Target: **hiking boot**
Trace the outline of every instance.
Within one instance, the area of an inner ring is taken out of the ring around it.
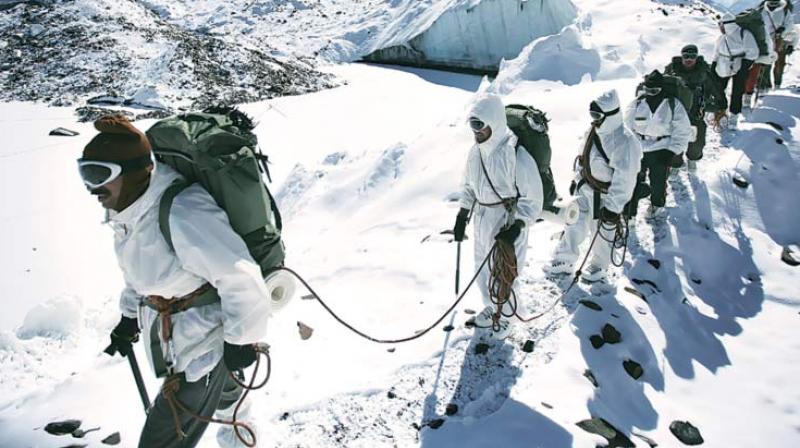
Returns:
[[[590,265],[586,270],[582,272],[581,278],[585,281],[589,283],[593,283],[605,280],[607,278],[607,274],[606,269],[601,268],[595,265]]]
[[[511,324],[509,319],[505,318],[500,318],[497,327],[492,327],[492,338],[499,340],[504,340],[509,334],[511,330]]]
[[[476,326],[482,328],[486,328],[491,327],[493,322],[493,318],[496,308],[493,306],[487,306],[475,317],[474,322]]]
[[[543,269],[550,274],[556,275],[559,274],[569,274],[573,272],[574,267],[574,263],[562,260],[554,260],[551,265],[545,265]]]
[[[693,160],[689,160],[687,164],[688,170],[688,171],[693,173],[697,171],[697,162]]]
[[[649,205],[647,212],[647,217],[652,220],[660,219],[666,216],[666,211],[664,207]]]
[[[234,427],[230,425],[221,425],[217,431],[216,437],[218,445],[222,448],[243,448],[248,447],[237,436]],[[237,420],[248,425],[255,433],[258,443],[258,428],[251,417],[250,408],[250,401],[246,400],[242,405],[237,415]],[[227,421],[233,419],[233,413],[237,403],[235,403],[228,408],[216,411],[215,416],[220,419]],[[239,432],[245,440],[252,443],[250,432],[240,427]]]

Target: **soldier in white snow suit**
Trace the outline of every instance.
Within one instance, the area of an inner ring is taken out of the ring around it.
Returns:
[[[723,91],[727,88],[729,81],[733,79],[730,103],[730,111],[732,115],[728,120],[728,127],[736,128],[742,108],[742,100],[745,93],[750,68],[760,54],[757,42],[752,33],[736,24],[734,16],[726,12],[719,23],[722,34],[717,40],[714,59],[712,66],[720,80],[720,84]]]
[[[517,138],[508,127],[503,102],[496,95],[485,95],[475,103],[469,115],[469,124],[474,134],[476,143],[469,151],[464,177],[459,211],[454,229],[455,239],[462,242],[470,210],[474,208],[474,252],[476,267],[480,265],[496,242],[500,240],[513,245],[520,270],[524,266],[530,228],[541,214],[543,203],[543,187],[537,164],[530,154],[522,147],[517,145]],[[475,323],[481,327],[492,327],[496,307],[491,300],[488,286],[489,268],[484,266],[479,275],[477,284],[482,294],[485,308],[476,318]],[[510,321],[503,316],[493,330],[493,338],[504,339],[510,330]],[[511,305],[507,303],[502,313],[511,315]],[[518,287],[515,281],[514,290],[519,298]]]
[[[652,191],[648,213],[650,219],[664,216],[664,207],[666,203],[667,181],[671,163],[674,157],[685,152],[694,135],[688,113],[679,98],[669,97],[665,91],[664,77],[657,69],[646,76],[642,90],[634,101],[627,107],[625,120],[627,127],[634,133],[641,143],[643,154],[640,175],[641,182],[647,175]],[[638,200],[633,202],[630,212],[630,217],[635,217],[638,209]]]
[[[229,372],[237,372],[253,363],[257,355],[253,345],[264,337],[270,303],[260,268],[251,257],[245,244],[230,226],[227,215],[200,185],[190,186],[175,197],[170,213],[169,225],[175,251],[170,250],[159,227],[159,201],[164,192],[180,175],[168,166],[154,162],[147,137],[122,116],[109,116],[96,121],[95,126],[100,132],[84,149],[78,168],[85,184],[106,210],[108,222],[115,232],[115,250],[126,285],[121,295],[121,320],[111,333],[112,349],[127,355],[142,329],[148,358],[157,375],[173,381],[173,398],[198,415],[230,420],[236,403],[242,391],[230,377]],[[139,442],[139,448],[195,447],[208,425],[180,411],[174,412],[163,388],[149,412]],[[217,437],[222,447],[245,446],[234,436],[232,426],[220,426]],[[154,308],[180,304],[184,310],[167,317]],[[246,402],[237,418],[246,422],[248,414]]]
[[[600,220],[605,228],[617,224],[634,193],[642,155],[642,150],[638,139],[624,124],[617,91],[613,90],[605,93],[590,104],[592,123],[577,169],[571,192],[578,197],[580,216],[575,224],[566,226],[562,239],[556,249],[552,266],[545,269],[555,274],[574,272],[580,255],[580,246],[588,236],[594,236]],[[613,231],[601,230],[602,234],[595,240],[589,265],[582,272],[583,279],[589,282],[601,281],[607,277],[607,268],[611,260]]]
[[[798,35],[796,31],[792,12],[787,0],[766,0],[761,8],[763,20],[769,37],[777,55],[773,68],[774,84],[775,87],[780,87],[782,83],[782,78],[786,63],[787,56],[792,54],[798,42]]]

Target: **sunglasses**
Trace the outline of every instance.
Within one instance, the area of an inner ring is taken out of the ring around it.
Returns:
[[[697,59],[699,55],[696,53],[682,53],[681,57],[685,60],[695,60]]]
[[[480,120],[475,118],[471,118],[470,120],[469,118],[469,125],[471,129],[475,132],[480,131],[487,127],[486,123]]]
[[[153,163],[151,157],[148,155],[121,162],[110,162],[82,159],[77,159],[79,173],[85,185],[92,189],[100,187],[113,181],[126,172],[134,171],[142,169]]]

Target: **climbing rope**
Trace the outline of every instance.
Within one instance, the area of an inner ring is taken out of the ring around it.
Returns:
[[[250,448],[255,447],[257,442],[256,434],[253,428],[246,423],[238,420],[239,411],[250,391],[254,391],[265,387],[271,375],[271,358],[266,344],[255,344],[256,358],[254,370],[249,384],[244,384],[234,372],[229,372],[230,377],[243,391],[236,404],[231,420],[225,420],[201,416],[188,409],[176,396],[180,386],[180,376],[176,374],[167,378],[162,386],[161,391],[170,408],[175,426],[178,439],[183,440],[186,436],[182,429],[180,418],[180,412],[187,414],[191,418],[204,422],[232,426],[237,439]],[[262,356],[266,359],[267,369],[264,380],[256,386],[255,383]],[[243,435],[242,430],[248,434],[248,439]]]

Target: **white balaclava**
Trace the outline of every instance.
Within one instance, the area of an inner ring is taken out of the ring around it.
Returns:
[[[479,145],[483,147],[492,150],[505,140],[508,131],[504,105],[499,96],[491,94],[487,94],[480,97],[473,106],[468,118],[476,118],[482,121],[490,127],[492,131],[491,137],[486,141]]]
[[[608,134],[620,127],[623,123],[623,118],[617,91],[612,89],[604,93],[593,102],[605,113],[617,111],[609,115],[607,115],[601,125],[596,130],[598,134]]]
[[[738,26],[735,22],[735,16],[730,13],[726,13],[721,17],[720,23],[724,28],[726,34],[731,34],[737,31]]]

